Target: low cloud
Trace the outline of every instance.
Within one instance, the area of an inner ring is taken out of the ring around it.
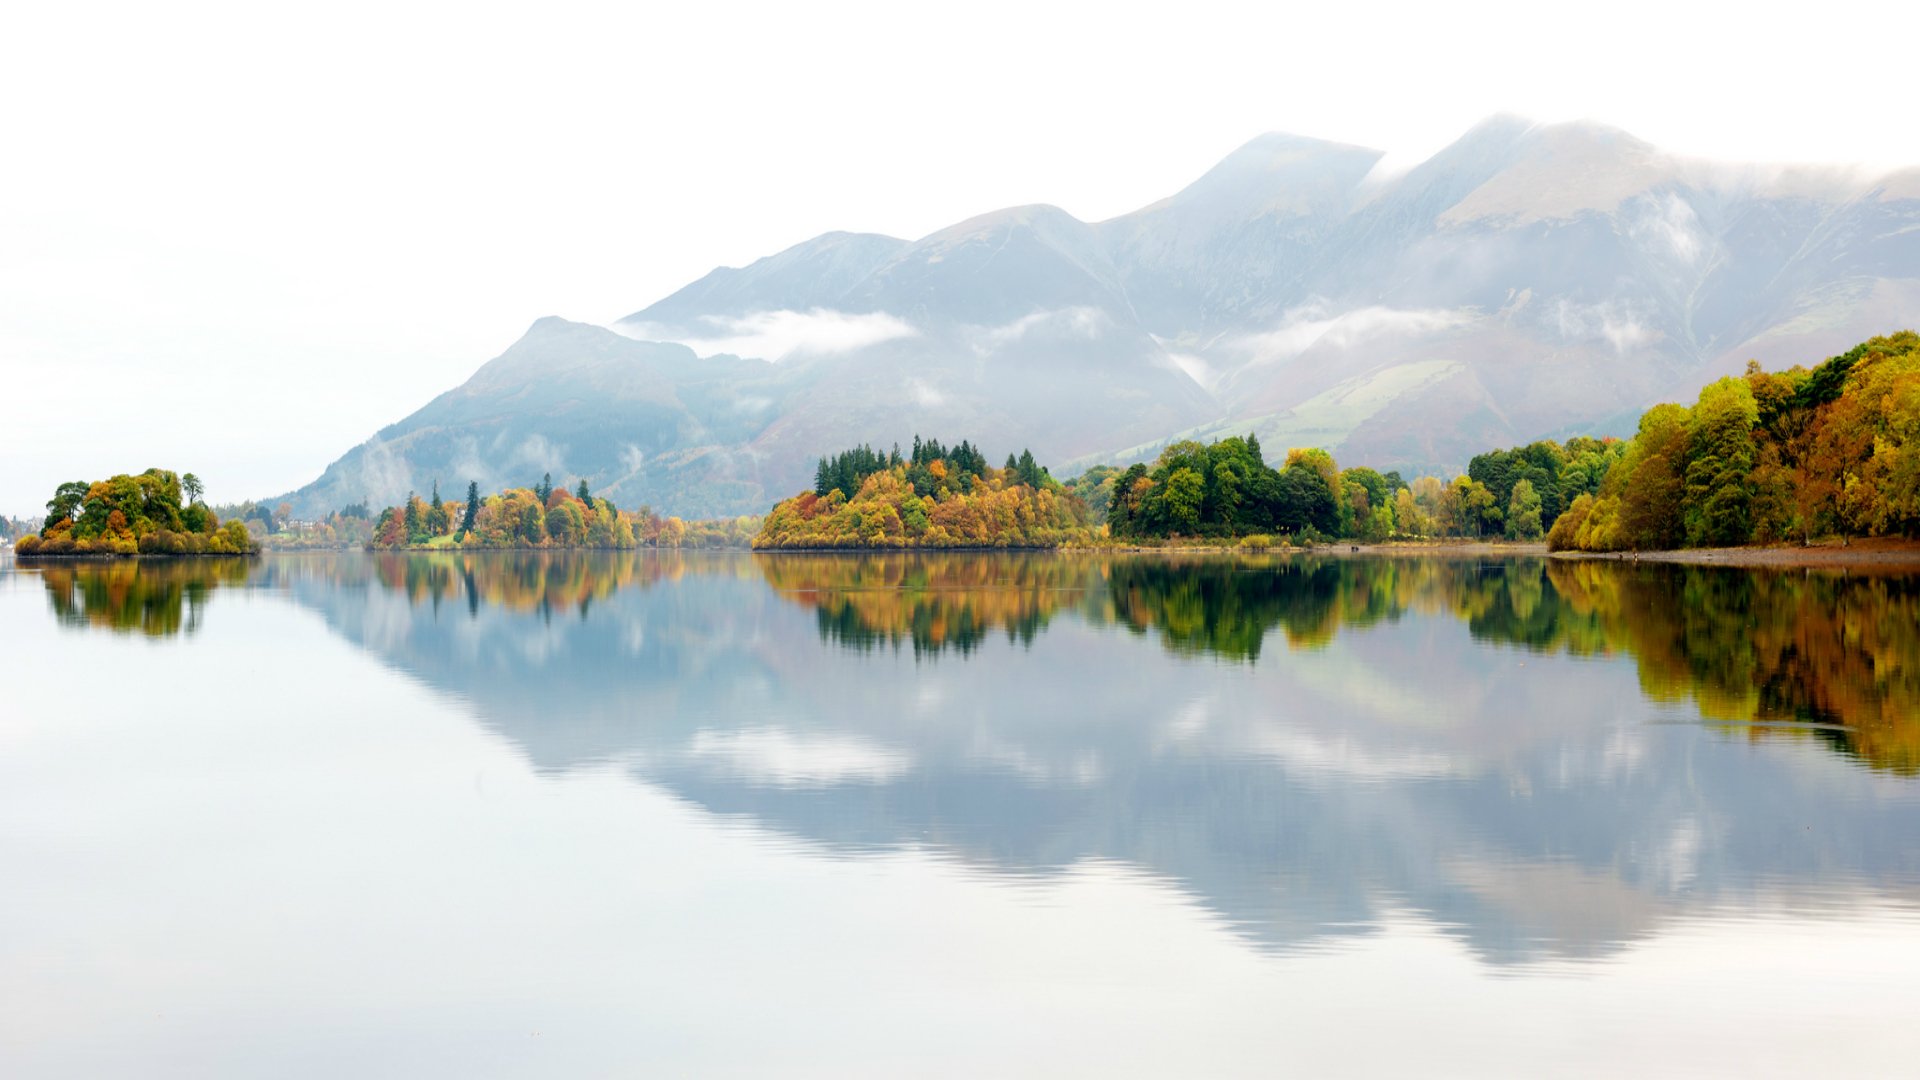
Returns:
[[[1344,349],[1383,336],[1420,336],[1439,332],[1467,323],[1473,316],[1466,311],[1442,309],[1397,309],[1374,305],[1334,314],[1326,304],[1317,302],[1287,311],[1280,324],[1269,331],[1239,337],[1232,343],[1256,364],[1290,359],[1316,346]]]
[[[727,354],[776,362],[795,356],[842,354],[891,340],[917,336],[920,332],[900,318],[884,313],[855,314],[815,307],[805,311],[786,310],[760,311],[741,316],[702,316],[697,330],[685,331],[656,324],[631,324],[617,328],[624,335],[642,340],[674,342],[685,345],[702,357]]]
[[[364,444],[357,466],[360,496],[368,501],[370,506],[385,506],[398,504],[404,499],[411,486],[411,470],[408,462],[384,441],[377,437]]]
[[[555,444],[542,435],[534,434],[528,436],[515,450],[510,460],[513,464],[522,464],[541,471],[564,476],[564,446]]]
[[[924,408],[936,408],[945,404],[947,400],[946,395],[933,386],[919,379],[911,379],[908,384],[911,395],[916,404]]]
[[[1658,338],[1658,332],[1648,326],[1629,304],[1617,300],[1583,306],[1562,298],[1554,308],[1554,321],[1561,336],[1569,341],[1606,341],[1618,355],[1648,343]]]
[[[1183,374],[1202,387],[1211,390],[1220,376],[1204,358],[1195,354],[1180,352],[1168,347],[1170,343],[1166,340],[1155,336],[1154,340],[1162,349],[1168,360]]]
[[[1629,227],[1629,235],[1645,248],[1666,253],[1682,263],[1692,264],[1697,262],[1706,246],[1707,238],[1693,207],[1677,194],[1668,193],[1664,197],[1650,202]]]
[[[620,453],[620,459],[625,475],[631,475],[640,471],[646,461],[646,454],[641,448],[634,444],[629,443],[624,445]]]
[[[975,351],[984,354],[1023,339],[1032,333],[1041,332],[1086,340],[1096,340],[1103,334],[1109,320],[1103,311],[1090,306],[1076,306],[1066,308],[1037,311],[1001,325],[985,328],[979,335]]]

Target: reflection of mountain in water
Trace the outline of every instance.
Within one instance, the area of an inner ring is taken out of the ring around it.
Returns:
[[[1177,882],[1255,941],[1285,948],[1368,932],[1388,910],[1412,910],[1448,927],[1493,962],[1606,953],[1680,915],[1753,902],[1820,905],[1869,893],[1911,897],[1920,868],[1920,809],[1904,781],[1816,752],[1804,731],[1751,743],[1698,725],[1648,723],[1666,716],[1718,715],[1723,703],[1891,716],[1914,671],[1911,582],[1516,561],[1279,559],[1248,565],[1127,558],[621,556],[409,558],[271,565],[265,570],[342,633],[411,675],[470,702],[479,719],[548,771],[614,762],[703,806],[848,851],[927,846],[999,872],[1050,872],[1091,859],[1121,860]],[[1799,673],[1844,680],[1870,668],[1878,680],[1845,693],[1788,686]],[[1906,768],[1906,759],[1859,734],[1845,749],[1880,767]],[[1724,633],[1762,618],[1784,621],[1775,633]],[[1730,693],[1745,676],[1763,677],[1751,695]],[[1275,627],[1290,649],[1261,651]],[[1640,677],[1607,655],[1636,655]],[[960,663],[919,662],[944,648]]]

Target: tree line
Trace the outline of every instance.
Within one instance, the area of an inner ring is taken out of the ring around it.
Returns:
[[[1408,482],[1397,472],[1382,472],[1363,466],[1341,469],[1330,452],[1312,448],[1292,448],[1280,468],[1268,466],[1256,436],[1222,438],[1210,444],[1182,440],[1166,447],[1153,464],[1091,470],[1068,485],[1105,504],[1107,528],[1120,539],[1281,536],[1308,543],[1336,539],[1384,540],[1439,537],[1537,540],[1571,494],[1594,490],[1618,453],[1618,441],[1578,438],[1563,445],[1548,439],[1515,449],[1492,451],[1474,458],[1468,473],[1448,481],[1426,476]]]
[[[688,522],[676,517],[661,517],[647,507],[625,512],[608,499],[594,495],[583,477],[573,489],[554,485],[550,472],[537,484],[482,497],[477,482],[470,482],[463,500],[443,500],[436,480],[428,499],[412,493],[404,503],[382,509],[373,525],[367,547],[378,550],[417,548],[518,549],[594,549],[621,550],[639,547],[747,547],[758,528],[758,519],[746,518]]]
[[[1920,335],[1905,331],[1869,341],[1813,367],[1768,373],[1752,362],[1743,377],[1726,377],[1705,387],[1691,407],[1665,403],[1646,412],[1620,459],[1596,492],[1573,500],[1549,533],[1549,546],[1564,550],[1613,551],[1809,540],[1819,536],[1920,536]]]

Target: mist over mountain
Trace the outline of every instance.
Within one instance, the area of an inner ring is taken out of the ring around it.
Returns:
[[[1492,118],[1408,172],[1387,174],[1379,151],[1275,133],[1254,139],[1173,196],[1112,220],[1088,224],[1053,206],[1024,206],[985,214],[916,240],[832,232],[739,268],[722,268],[605,328],[545,318],[468,381],[350,451],[292,500],[311,513],[364,498],[388,503],[416,490],[582,477],[616,501],[686,515],[753,512],[809,483],[814,458],[854,443],[970,438],[996,456],[1025,447],[1057,468],[1148,458],[1170,439],[1255,431],[1270,453],[1317,444],[1349,463],[1419,474],[1458,471],[1475,451],[1549,435],[1625,432],[1648,403],[1691,397],[1699,386],[1756,358],[1771,366],[1814,361],[1912,322],[1920,304],[1920,169],[1874,176],[1855,169],[1743,165],[1684,159],[1609,127]]]

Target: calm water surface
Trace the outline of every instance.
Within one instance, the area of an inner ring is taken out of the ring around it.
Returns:
[[[292,556],[225,564],[0,567],[0,866],[0,1076],[193,1076],[1637,1074],[1912,1074],[1920,989],[1920,578],[1437,558],[1205,560],[999,556]]]

